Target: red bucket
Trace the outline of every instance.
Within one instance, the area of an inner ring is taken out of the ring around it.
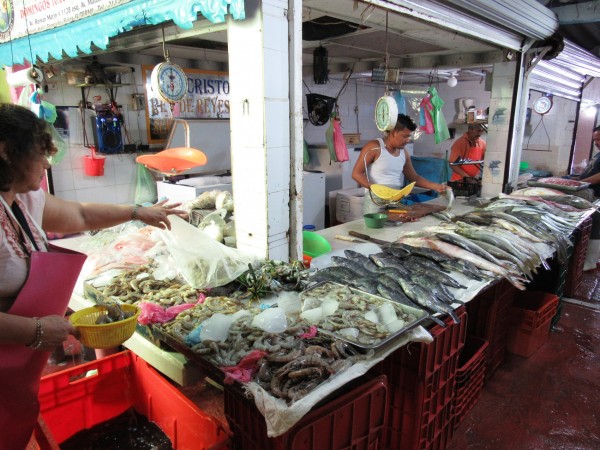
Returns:
[[[105,156],[101,155],[100,156],[96,155],[95,148],[91,147],[92,155],[84,156],[84,162],[85,174],[89,176],[103,176],[104,172]]]

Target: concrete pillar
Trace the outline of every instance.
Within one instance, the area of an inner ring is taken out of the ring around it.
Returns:
[[[240,21],[229,20],[228,32],[230,91],[230,112],[233,190],[238,248],[264,258],[288,260],[289,254],[290,206],[290,138],[289,61],[287,0],[245,0],[246,20]]]
[[[509,145],[509,131],[511,126],[512,106],[516,80],[516,61],[493,64],[493,79],[488,120],[488,131],[486,139],[487,147],[484,164],[481,196],[488,198],[496,196],[503,191],[505,168],[509,161],[507,156]]]

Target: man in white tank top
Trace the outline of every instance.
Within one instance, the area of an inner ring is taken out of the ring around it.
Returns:
[[[416,129],[416,125],[408,115],[399,114],[395,128],[385,134],[383,139],[379,138],[368,142],[362,149],[352,172],[352,178],[365,189],[364,213],[376,212],[383,209],[371,200],[369,190],[371,184],[380,184],[398,189],[404,185],[405,178],[419,187],[436,191],[442,193],[446,190],[446,186],[429,180],[417,174],[411,162],[410,157],[404,148],[406,144],[410,142],[412,132]]]

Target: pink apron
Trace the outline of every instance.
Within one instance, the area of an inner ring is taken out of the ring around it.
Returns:
[[[37,420],[39,410],[38,395],[40,377],[49,357],[49,352],[32,350],[22,345],[0,345],[0,450],[20,450],[25,448],[31,436]],[[31,253],[30,266],[28,277],[8,313],[28,317],[41,317],[54,314],[64,315],[86,256],[78,252],[60,248],[50,245],[48,252],[36,251]]]

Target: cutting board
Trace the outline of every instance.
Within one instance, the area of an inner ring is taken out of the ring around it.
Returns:
[[[425,203],[415,203],[411,205],[400,205],[386,212],[388,215],[388,220],[403,222],[411,222],[433,213],[442,211],[446,209],[446,206],[442,205],[432,205]]]

